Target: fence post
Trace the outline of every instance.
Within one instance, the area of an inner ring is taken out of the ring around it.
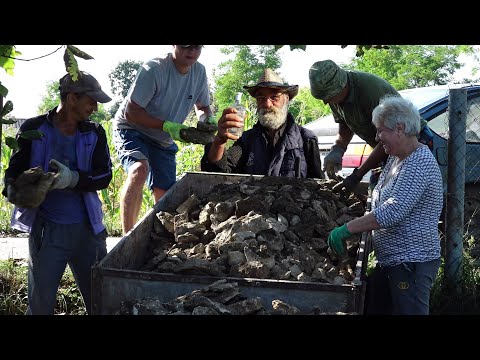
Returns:
[[[448,164],[446,208],[447,209],[446,224],[446,238],[445,271],[447,282],[457,294],[461,294],[462,286],[463,248],[464,222],[464,201],[465,179],[466,118],[467,114],[467,89],[449,89],[449,112],[448,116],[449,126],[449,134],[447,154]]]

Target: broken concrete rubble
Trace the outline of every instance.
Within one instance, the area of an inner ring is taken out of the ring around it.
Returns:
[[[326,241],[332,229],[364,213],[366,197],[352,194],[347,197],[333,193],[330,189],[338,182],[334,180],[302,179],[279,177],[264,177],[260,179],[252,177],[237,183],[226,183],[215,186],[207,195],[200,197],[193,194],[180,206],[157,213],[150,243],[151,255],[140,270],[195,275],[201,275],[322,282],[333,284],[342,284],[352,282],[360,236],[355,235],[346,240],[347,254],[339,259],[328,248]]]

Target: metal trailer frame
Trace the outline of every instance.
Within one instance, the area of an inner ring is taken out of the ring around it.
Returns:
[[[329,313],[341,312],[363,314],[363,310],[366,285],[365,276],[370,248],[370,233],[363,233],[360,242],[355,270],[355,277],[351,284],[337,285],[315,282],[306,282],[266,279],[182,275],[140,271],[136,270],[144,263],[156,212],[175,209],[194,193],[198,196],[208,193],[215,184],[233,182],[246,179],[252,176],[262,178],[263,176],[217,173],[187,172],[135,226],[130,232],[126,234],[108,254],[92,268],[92,301],[93,315],[112,315],[118,312],[122,301],[146,298],[154,298],[163,302],[167,302],[224,278],[238,283],[241,294],[250,297],[260,297],[265,307],[270,309],[272,300],[279,299],[304,311],[309,311],[316,307],[322,312]]]

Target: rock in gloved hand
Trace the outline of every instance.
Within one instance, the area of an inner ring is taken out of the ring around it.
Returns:
[[[199,131],[215,133],[218,130],[218,126],[214,123],[208,123],[200,122],[201,121],[197,122],[197,128]]]
[[[36,167],[24,171],[18,178],[7,185],[7,197],[10,202],[21,208],[34,208],[39,206],[45,199],[46,195],[49,190],[54,179],[54,173],[50,172],[45,173],[41,167]]]
[[[180,130],[180,135],[185,141],[196,144],[200,144],[204,145],[213,142],[215,136],[215,132],[202,131],[197,128],[192,127],[188,127]]]

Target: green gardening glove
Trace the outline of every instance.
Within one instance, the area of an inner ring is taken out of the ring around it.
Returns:
[[[332,251],[338,255],[342,255],[344,254],[346,250],[344,246],[344,240],[351,236],[352,234],[348,229],[346,224],[343,225],[334,229],[330,234],[327,241],[328,246],[332,249]]]
[[[182,138],[180,134],[180,130],[184,129],[188,129],[188,126],[181,124],[169,121],[164,121],[163,127],[163,131],[167,132],[171,137],[174,140],[185,142],[187,142]]]

